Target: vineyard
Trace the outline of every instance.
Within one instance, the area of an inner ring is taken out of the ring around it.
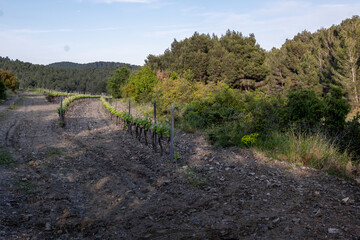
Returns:
[[[311,168],[269,159],[255,152],[235,147],[214,149],[201,134],[187,134],[175,128],[174,146],[179,165],[175,165],[168,156],[169,123],[156,123],[149,117],[129,114],[126,103],[118,102],[118,109],[104,97],[75,99],[70,95],[71,101],[64,98],[64,104],[69,101],[64,114],[64,126],[59,128],[59,102],[48,102],[44,95],[25,92],[23,100],[16,109],[10,109],[5,105],[0,106],[0,225],[0,239],[300,239],[357,239],[360,235],[360,196],[359,185]],[[159,151],[154,152],[155,138]]]

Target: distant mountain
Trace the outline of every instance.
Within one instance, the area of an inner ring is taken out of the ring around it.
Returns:
[[[135,69],[141,66],[136,65],[133,65],[125,63],[115,62],[108,62],[100,61],[91,63],[79,64],[81,63],[68,62],[64,61],[62,62],[58,62],[47,65],[47,66],[54,67],[63,68],[82,69],[86,69],[93,68],[97,69],[111,67],[116,67],[127,66],[132,69]]]

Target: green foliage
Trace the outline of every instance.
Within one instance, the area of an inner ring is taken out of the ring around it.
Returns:
[[[260,82],[264,81],[269,71],[268,67],[264,64],[266,56],[266,52],[256,43],[255,37],[252,33],[249,37],[244,37],[241,33],[229,30],[219,38],[215,35],[212,36],[195,32],[190,38],[187,38],[180,42],[176,40],[171,44],[171,49],[166,50],[163,55],[158,56],[150,55],[145,61],[147,65],[153,70],[167,71],[171,72],[175,71],[179,73],[190,70],[193,80],[206,84],[210,82],[216,83],[224,80],[230,87],[248,90],[256,88]]]
[[[5,99],[6,97],[6,89],[11,89],[14,93],[19,86],[19,82],[18,80],[9,70],[5,71],[1,69],[0,70],[0,99]]]
[[[212,89],[206,89],[212,92],[206,92],[207,96],[203,97],[204,98],[198,96],[194,97],[194,101],[187,107],[183,115],[185,121],[187,121],[191,127],[199,128],[200,129],[204,129],[210,126],[226,121],[230,121],[236,119],[237,108],[240,107],[238,98],[234,89],[230,89],[227,84],[218,84]],[[198,94],[195,91],[194,95]]]
[[[306,129],[313,130],[319,127],[322,119],[324,115],[324,109],[325,107],[323,102],[316,95],[314,91],[304,89],[296,91],[289,93],[288,98],[286,109],[288,115],[289,123],[299,129],[308,130]]]
[[[328,130],[332,133],[337,133],[343,130],[346,124],[345,120],[350,110],[350,106],[346,101],[343,96],[344,96],[341,88],[337,87],[332,87],[330,96],[325,99],[326,106],[325,113],[325,125]]]
[[[158,82],[156,75],[152,72],[148,66],[143,66],[141,70],[136,73],[136,75],[132,75],[130,76],[128,84],[125,86],[123,90],[125,94],[125,96],[129,97],[133,97],[136,102],[147,102],[151,100],[152,98],[153,89]]]
[[[170,126],[168,122],[163,122],[155,124],[152,123],[151,118],[150,120],[147,116],[144,118],[135,118],[130,114],[124,111],[118,111],[105,100],[105,98],[101,97],[100,100],[102,104],[111,114],[119,117],[122,119],[127,123],[131,123],[139,126],[145,130],[146,131],[150,129],[152,130],[160,136],[163,137],[169,137],[170,135]]]
[[[122,66],[126,66],[134,72],[139,66],[122,63],[102,62],[98,62],[87,64],[78,64],[65,62],[47,65],[47,66],[28,63],[17,60],[12,60],[6,57],[7,58],[0,57],[0,64],[1,68],[10,70],[14,74],[16,75],[19,82],[19,88],[38,88],[55,89],[63,91],[99,94],[106,92],[106,87],[107,79],[113,75],[116,69]]]
[[[194,97],[193,93],[195,92],[198,86],[194,82],[191,75],[190,71],[186,71],[181,76],[174,72],[170,73],[169,78],[165,78],[160,81],[155,85],[154,90],[153,97],[153,101],[157,103],[157,106],[160,112],[167,113],[169,112],[172,104],[176,104],[178,106],[183,107],[192,101]]]
[[[20,190],[24,192],[26,194],[35,194],[35,184],[28,180],[24,181],[18,181],[14,183],[15,187],[16,187]]]
[[[347,163],[352,160],[352,156],[346,152],[342,152],[334,141],[329,140],[327,137],[319,132],[315,133],[304,133],[296,134],[295,132],[289,131],[282,133],[276,131],[271,134],[258,139],[256,144],[256,148],[266,153],[271,157],[276,159],[285,160],[294,163],[301,163],[302,165],[311,166],[315,168],[325,170],[332,169],[345,174]]]
[[[10,164],[15,162],[15,161],[9,152],[5,151],[7,150],[2,146],[0,146],[0,165],[10,165]]]
[[[196,187],[203,187],[208,184],[208,178],[197,171],[193,168],[187,168],[185,171],[185,178],[188,183]]]
[[[0,99],[6,99],[6,89],[5,84],[0,78]]]
[[[64,116],[65,113],[67,109],[71,102],[72,102],[79,99],[86,98],[98,98],[101,96],[95,95],[81,94],[79,95],[73,95],[64,99],[62,105],[62,115]],[[60,107],[59,108],[58,106],[57,111],[60,116]],[[64,95],[66,94],[65,92]]]
[[[251,133],[253,134],[245,135],[241,138],[241,141],[244,145],[249,147],[255,144],[259,136],[259,133]]]
[[[114,98],[118,98],[122,97],[122,88],[127,84],[130,74],[130,72],[128,68],[124,66],[115,71],[114,75],[108,79],[107,84],[107,90]]]
[[[170,135],[170,125],[168,123],[164,122],[163,123],[157,124],[153,124],[152,127],[153,131],[157,133],[159,135],[165,137],[169,137]]]

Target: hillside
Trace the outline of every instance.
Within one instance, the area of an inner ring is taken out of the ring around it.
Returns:
[[[89,63],[80,64],[80,63],[69,62],[63,61],[65,62],[58,62],[47,65],[47,66],[52,67],[68,68],[79,69],[88,69],[93,68],[97,69],[102,68],[114,67],[118,68],[124,66],[126,66],[130,68],[131,69],[135,69],[139,67],[138,65],[133,65],[125,63],[115,62],[107,62],[101,61]]]
[[[19,79],[20,84],[20,88],[36,87],[59,90],[67,91],[86,92],[96,94],[106,92],[106,83],[108,78],[113,75],[116,69],[121,66],[128,66],[132,72],[136,70],[138,66],[122,63],[102,62],[98,62],[86,64],[81,64],[66,62],[56,63],[48,65],[48,66],[23,62],[19,60],[12,60],[7,57],[0,57],[0,69],[9,70]]]

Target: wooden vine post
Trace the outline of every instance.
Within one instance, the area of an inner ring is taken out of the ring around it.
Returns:
[[[157,136],[156,132],[154,132],[153,141],[154,142],[153,147],[155,152],[157,152]],[[156,102],[154,102],[154,124],[158,123],[157,122],[156,113]]]
[[[61,94],[60,99],[60,113],[59,114],[60,118],[60,122],[64,121],[63,120],[63,118],[62,114],[63,116],[62,111],[62,107],[63,97]]]
[[[173,161],[174,159],[174,113],[175,107],[173,103],[171,106],[171,118],[170,135],[170,161]],[[176,161],[176,169],[177,167],[177,159]]]
[[[131,126],[131,122],[129,122],[128,125],[128,130],[131,135],[132,135]],[[129,99],[129,116],[131,113],[131,102]]]

